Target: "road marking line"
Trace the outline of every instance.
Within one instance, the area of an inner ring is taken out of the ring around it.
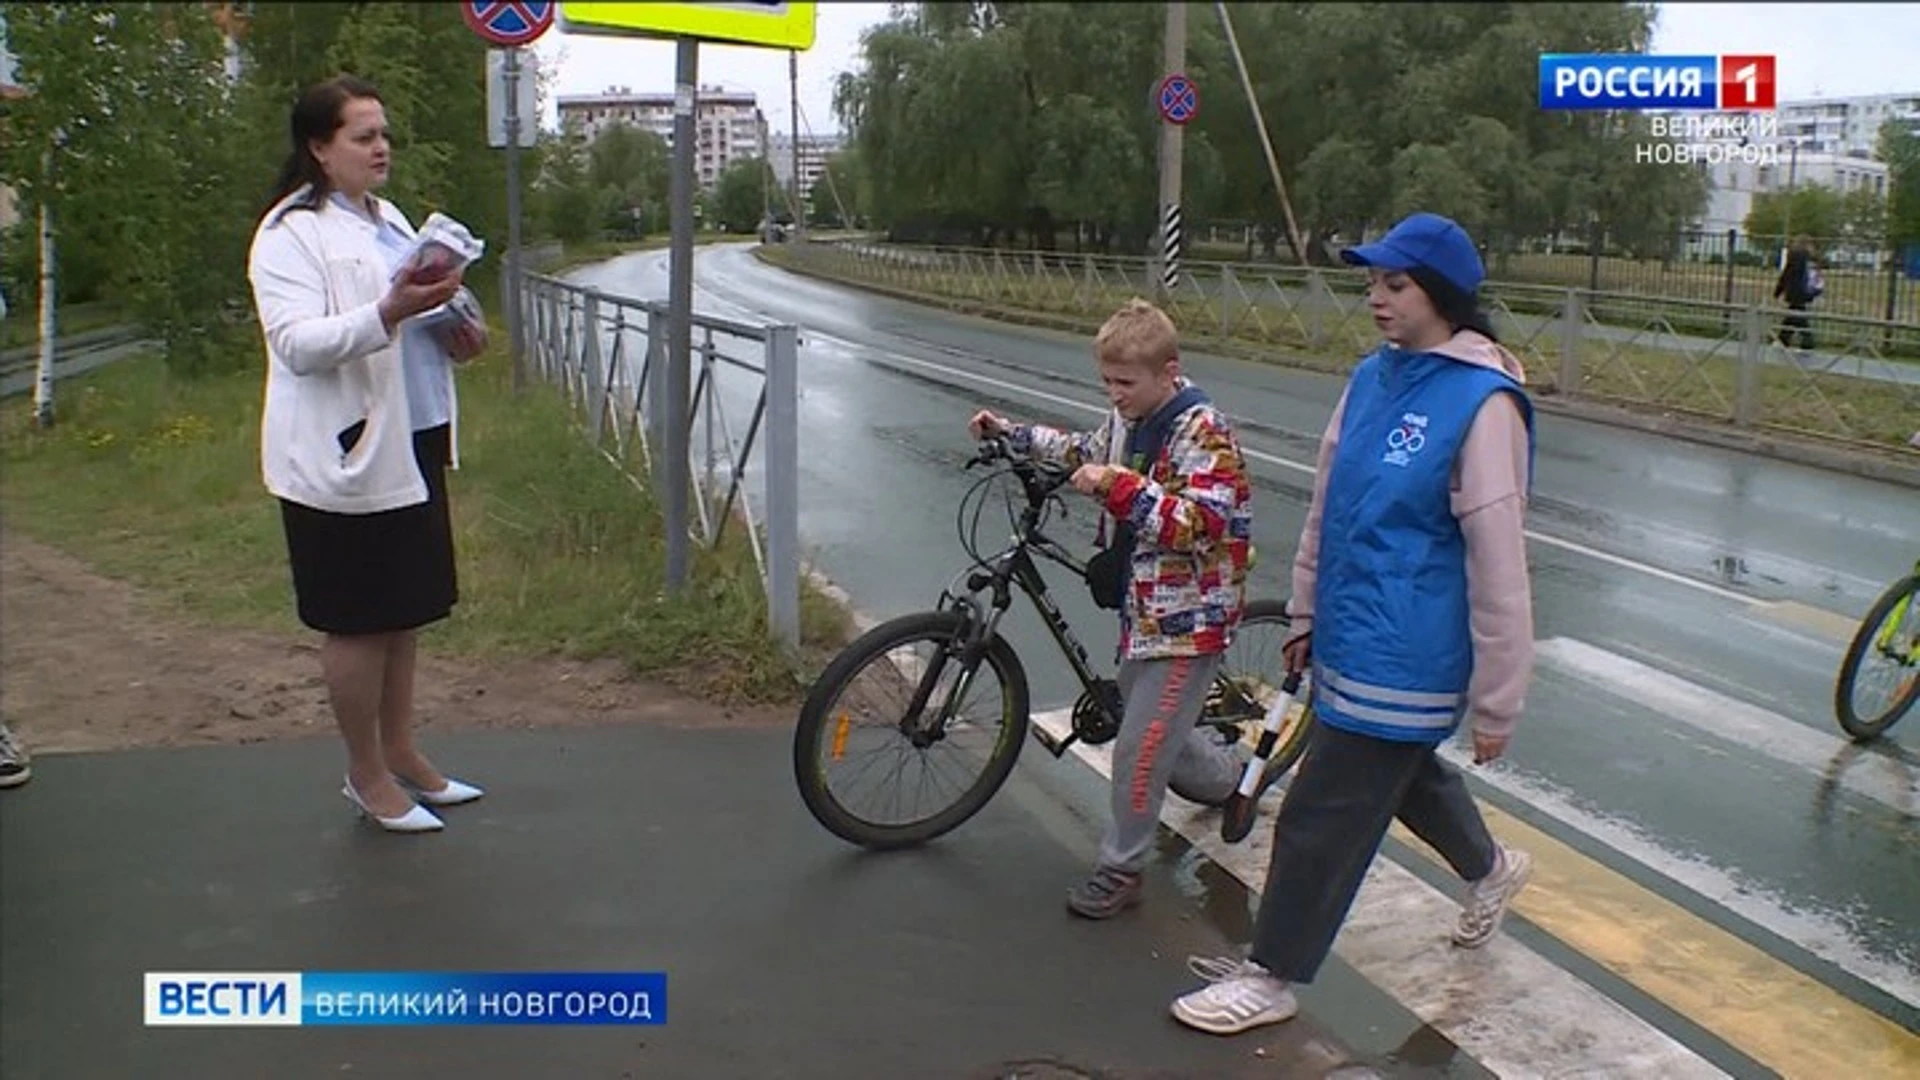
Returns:
[[[1788,1077],[1912,1077],[1920,1074],[1920,1037],[1733,935],[1504,812],[1482,804],[1489,828],[1502,841],[1526,850],[1535,858],[1531,883],[1514,901],[1513,910],[1556,938],[1751,1057]],[[1396,822],[1393,834],[1443,869],[1444,860]]]
[[[1857,751],[1849,742],[1643,663],[1575,639],[1555,637],[1535,643],[1536,659],[1595,687],[1795,768],[1825,783],[1833,783],[1909,817],[1920,816],[1919,776],[1896,760],[1874,755],[1882,767],[1847,768],[1858,760]]]
[[[1721,1077],[1725,1073],[1662,1031],[1509,936],[1501,935],[1479,951],[1452,950],[1446,939],[1459,905],[1390,859],[1375,859],[1334,948],[1340,958],[1486,1067],[1503,1076],[1634,1075],[1670,1077]],[[1217,814],[1169,795],[1161,820],[1258,895],[1266,878],[1267,846],[1252,840],[1229,846],[1219,839]],[[1105,778],[1111,778],[1111,744],[1091,748],[1077,743],[1069,751]],[[1070,709],[1034,715],[1033,723],[1062,738],[1071,730]],[[1280,796],[1272,791],[1263,802],[1262,819],[1268,822]]]
[[[1812,631],[1819,639],[1844,647],[1848,645],[1859,628],[1860,620],[1821,608],[1790,600],[1783,600],[1756,605],[1759,612],[1785,625]]]
[[[1748,605],[1766,603],[1763,599],[1620,556],[1581,543],[1527,529],[1524,535],[1535,541],[1713,595]],[[1084,402],[1009,381],[893,353],[885,353],[881,364],[902,364],[1000,389],[1095,415],[1105,415],[1105,409]],[[1246,447],[1243,452],[1248,457],[1312,476],[1318,471],[1315,466]],[[810,329],[806,334],[811,338],[830,341],[844,348],[876,353],[881,350]]]

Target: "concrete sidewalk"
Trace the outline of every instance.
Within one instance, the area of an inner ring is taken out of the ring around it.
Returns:
[[[1171,997],[1193,985],[1184,957],[1226,951],[1247,926],[1247,896],[1170,835],[1149,879],[1148,903],[1111,923],[1089,924],[1065,913],[1062,894],[1094,850],[1095,820],[1070,805],[1088,770],[1030,748],[1013,780],[979,817],[925,850],[873,855],[842,845],[808,817],[793,786],[787,730],[608,726],[509,732],[434,733],[429,744],[443,766],[490,789],[484,801],[447,810],[448,830],[431,836],[391,836],[356,818],[338,791],[342,752],[334,739],[229,747],[36,757],[33,783],[0,796],[0,1067],[9,1080],[45,1077],[1016,1077],[1461,1076],[1485,1073],[1337,963],[1311,991],[1296,1021],[1230,1040],[1187,1031],[1166,1014]],[[143,971],[437,970],[659,970],[667,973],[669,1022],[661,1027],[221,1029],[143,1028]]]

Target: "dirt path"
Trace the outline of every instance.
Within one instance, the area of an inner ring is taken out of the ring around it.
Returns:
[[[122,582],[103,577],[63,552],[9,531],[0,535],[0,712],[32,754],[258,741],[336,735],[319,672],[316,635],[285,636],[213,630],[187,623]],[[791,724],[790,708],[724,709],[624,675],[616,663],[534,659],[494,665],[422,654],[416,706],[422,729],[525,728],[583,723]]]

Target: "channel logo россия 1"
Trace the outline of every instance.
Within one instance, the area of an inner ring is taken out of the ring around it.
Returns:
[[[1726,55],[1560,54],[1541,54],[1539,62],[1539,102],[1542,109],[1561,110],[1611,109],[1636,110],[1773,110],[1775,106],[1775,57],[1770,55]]]

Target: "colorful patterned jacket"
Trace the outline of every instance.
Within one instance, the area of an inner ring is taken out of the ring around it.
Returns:
[[[1130,520],[1137,534],[1128,604],[1121,613],[1120,656],[1129,659],[1150,659],[1222,653],[1230,643],[1242,615],[1251,543],[1251,487],[1244,459],[1229,420],[1209,403],[1195,404],[1175,421],[1163,452],[1145,474],[1120,471],[1103,500],[1106,513]],[[1100,428],[1071,434],[1041,425],[1015,424],[1009,433],[1012,451],[1070,467],[1091,463],[1118,464],[1128,432],[1117,411]]]

